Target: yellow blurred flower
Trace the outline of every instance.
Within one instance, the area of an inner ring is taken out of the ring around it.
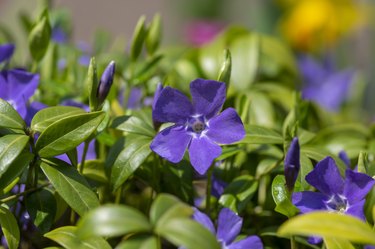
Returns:
[[[354,27],[356,27],[364,22],[365,14],[360,6],[354,0],[276,0],[287,8],[285,14],[280,23],[282,32],[294,48],[302,50],[316,50],[316,49],[329,47],[335,43],[339,37],[352,31]]]

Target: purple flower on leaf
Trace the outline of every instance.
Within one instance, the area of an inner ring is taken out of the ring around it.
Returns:
[[[263,244],[258,236],[250,236],[240,240],[235,241],[236,237],[237,237],[241,230],[243,219],[227,208],[224,208],[220,211],[217,223],[217,231],[214,226],[214,225],[208,216],[197,209],[196,208],[192,218],[204,226],[212,233],[216,236],[217,240],[222,244],[222,248],[229,249],[263,249]]]
[[[190,87],[192,98],[192,102],[183,94],[179,91],[170,87],[166,87],[160,91],[159,96],[156,100],[153,106],[153,117],[154,121],[164,123],[169,122],[175,124],[158,133],[149,147],[156,153],[162,157],[174,163],[179,163],[182,159],[186,149],[188,149],[191,163],[195,170],[200,174],[205,174],[215,158],[221,154],[221,147],[217,144],[229,144],[241,140],[245,135],[245,131],[241,120],[237,113],[233,108],[229,108],[218,114],[225,101],[226,93],[226,87],[224,83],[211,80],[197,79],[191,82]]]
[[[298,139],[296,136],[292,141],[285,157],[284,164],[284,171],[286,183],[286,185],[289,191],[292,191],[294,187],[300,168],[300,148],[299,144]]]
[[[331,157],[327,157],[319,162],[315,167],[306,177],[306,181],[311,185],[316,188],[319,192],[306,191],[293,193],[292,202],[302,213],[306,213],[317,210],[326,210],[332,212],[338,212],[354,216],[359,218],[365,220],[363,208],[365,203],[365,197],[374,185],[375,181],[369,176],[365,174],[356,172],[352,170],[348,169],[345,171],[346,177],[343,179],[334,161]]]
[[[353,79],[354,74],[352,70],[337,71],[334,67],[331,58],[327,57],[324,62],[320,64],[310,57],[306,55],[298,57],[298,64],[302,75],[304,86],[302,90],[302,98],[314,101],[324,108],[330,111],[337,111],[343,102],[347,99]]]

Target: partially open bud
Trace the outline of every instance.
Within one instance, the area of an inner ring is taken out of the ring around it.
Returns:
[[[115,72],[115,62],[113,61],[111,61],[106,68],[103,73],[99,82],[98,88],[97,91],[98,105],[101,106],[106,98],[109,92],[112,85]]]
[[[289,191],[293,191],[294,187],[300,168],[300,148],[299,144],[298,139],[297,137],[294,137],[292,141],[285,157],[284,164],[284,171],[286,183],[286,185]]]
[[[160,122],[154,118],[154,111],[156,103],[163,89],[163,85],[160,83],[158,83],[155,91],[152,106],[152,117],[153,123],[155,130],[158,130],[160,128],[161,122]]]

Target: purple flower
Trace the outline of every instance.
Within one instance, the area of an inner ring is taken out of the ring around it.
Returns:
[[[188,148],[191,163],[195,170],[200,174],[205,174],[215,158],[221,154],[221,147],[217,144],[229,144],[241,140],[245,135],[245,131],[241,119],[233,108],[229,108],[218,114],[225,101],[226,87],[224,83],[211,80],[197,79],[191,82],[190,87],[192,98],[192,102],[184,95],[179,91],[170,87],[164,88],[161,92],[155,103],[153,110],[153,120],[161,123],[170,122],[175,124],[159,132],[150,145],[151,149],[162,157],[174,163],[181,161],[187,148]]]
[[[22,118],[25,118],[27,114],[27,107],[28,101],[34,93],[39,84],[39,75],[30,73],[24,70],[18,69],[12,69],[10,70],[6,70],[0,71],[0,97],[10,103],[18,112]],[[0,62],[5,60],[9,60],[13,53],[14,47],[10,44],[0,45]]]
[[[263,244],[258,236],[250,236],[240,240],[235,241],[236,237],[237,237],[241,230],[243,219],[227,208],[224,208],[220,211],[217,223],[217,231],[214,226],[214,225],[208,216],[197,209],[196,208],[192,218],[206,227],[209,231],[215,235],[217,239],[221,244],[222,248],[229,249],[263,249]]]
[[[284,171],[286,183],[286,185],[289,191],[292,191],[294,187],[300,168],[300,148],[299,144],[298,139],[296,136],[292,141],[285,157],[284,164]]]
[[[107,66],[102,74],[98,87],[97,94],[99,105],[101,105],[104,101],[108,94],[112,85],[115,72],[115,62],[113,61],[111,61]]]
[[[351,164],[350,159],[345,151],[341,150],[343,151],[340,151],[338,155],[340,159],[344,162],[348,169],[350,169]]]
[[[317,210],[326,210],[332,212],[338,212],[354,216],[359,218],[365,220],[363,208],[365,203],[365,197],[371,189],[375,182],[370,176],[347,169],[345,173],[346,175],[345,179],[342,178],[338,169],[334,161],[331,157],[327,157],[319,162],[315,167],[306,177],[306,181],[311,185],[316,188],[319,192],[306,191],[293,193],[292,200],[293,204],[303,213],[305,213]]]
[[[198,46],[201,46],[211,41],[224,29],[225,25],[218,21],[199,20],[191,22],[187,25],[185,33],[186,39],[190,44]]]
[[[343,102],[347,99],[353,78],[354,73],[350,70],[336,71],[331,60],[328,56],[322,65],[318,63],[312,58],[306,55],[298,57],[298,63],[303,79],[304,86],[302,90],[302,98],[314,101],[324,108],[330,111],[337,111]]]

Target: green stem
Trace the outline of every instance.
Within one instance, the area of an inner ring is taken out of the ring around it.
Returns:
[[[298,248],[297,243],[294,236],[292,236],[290,240],[291,242],[291,249],[297,249]]]
[[[50,183],[46,183],[42,185],[41,186],[28,189],[20,193],[13,195],[7,197],[0,200],[0,203],[5,203],[12,200],[16,199],[21,196],[37,191],[49,185],[50,185]]]
[[[211,194],[212,180],[212,176],[214,167],[215,166],[211,165],[207,172],[207,177],[206,194],[206,204],[205,202],[206,208],[206,212],[209,216],[210,213],[211,205]]]
[[[84,143],[84,148],[82,156],[80,166],[79,164],[79,168],[78,170],[81,175],[83,172],[85,161],[89,145],[90,141],[87,141],[87,139]]]
[[[121,200],[122,191],[123,189],[123,185],[122,185],[117,189],[115,199],[115,204],[120,204]]]

